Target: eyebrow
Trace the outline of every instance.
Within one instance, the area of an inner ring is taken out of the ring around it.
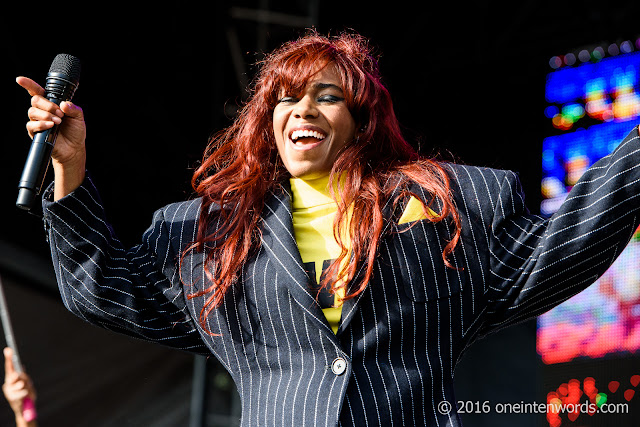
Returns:
[[[330,83],[323,83],[320,82],[313,84],[313,88],[317,90],[321,90],[329,88],[334,88],[340,91],[341,92],[343,92],[342,88],[340,86]]]

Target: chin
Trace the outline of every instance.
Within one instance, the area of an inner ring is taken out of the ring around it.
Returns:
[[[319,167],[311,162],[297,161],[299,162],[292,162],[288,164],[285,164],[285,166],[291,176],[295,178],[306,179],[311,179],[323,176],[330,172],[324,172],[324,168]]]
[[[290,169],[289,171],[292,177],[307,180],[314,179],[326,176],[331,172],[329,171],[314,169],[302,169],[292,170]]]

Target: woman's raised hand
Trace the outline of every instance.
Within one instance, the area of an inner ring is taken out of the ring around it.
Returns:
[[[82,109],[69,101],[62,102],[59,106],[44,97],[45,91],[38,83],[26,77],[18,77],[15,81],[31,95],[31,107],[28,111],[29,122],[26,127],[30,137],[33,138],[35,133],[49,129],[55,125],[60,125],[58,135],[52,153],[52,164],[55,175],[55,184],[54,199],[58,200],[77,188],[83,182],[85,174],[86,154],[85,146],[86,130]]]

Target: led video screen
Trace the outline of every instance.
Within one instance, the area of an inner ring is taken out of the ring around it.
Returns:
[[[538,318],[537,349],[543,368],[543,394],[548,404],[557,404],[557,409],[547,411],[546,424],[555,427],[567,425],[586,426],[634,422],[638,420],[640,408],[634,401],[640,400],[640,228],[628,246],[608,271],[588,289]],[[542,149],[541,215],[549,217],[555,212],[584,171],[599,159],[609,154],[640,120],[640,38],[636,45],[629,41],[604,47],[598,47],[551,58],[545,88],[545,117],[547,130]],[[607,408],[616,408],[615,413],[602,413]],[[562,404],[572,404],[568,411]]]

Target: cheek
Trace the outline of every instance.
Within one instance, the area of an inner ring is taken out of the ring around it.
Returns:
[[[346,112],[346,116],[349,117],[345,119],[345,115],[341,115],[335,122],[336,133],[339,134],[341,140],[340,143],[343,144],[347,144],[355,138],[356,128],[355,122],[352,118],[349,112]]]
[[[279,149],[282,144],[283,146],[283,134],[286,121],[282,114],[278,114],[277,111],[274,111],[272,123],[272,128],[274,135],[276,143]]]
[[[285,152],[284,129],[286,122],[282,120],[282,115],[274,113],[273,118],[273,140],[275,144],[280,160],[286,165],[288,164],[287,157]]]
[[[278,134],[282,134],[287,123],[290,115],[290,109],[280,106],[276,106],[273,111],[272,118],[273,127],[274,133]]]

